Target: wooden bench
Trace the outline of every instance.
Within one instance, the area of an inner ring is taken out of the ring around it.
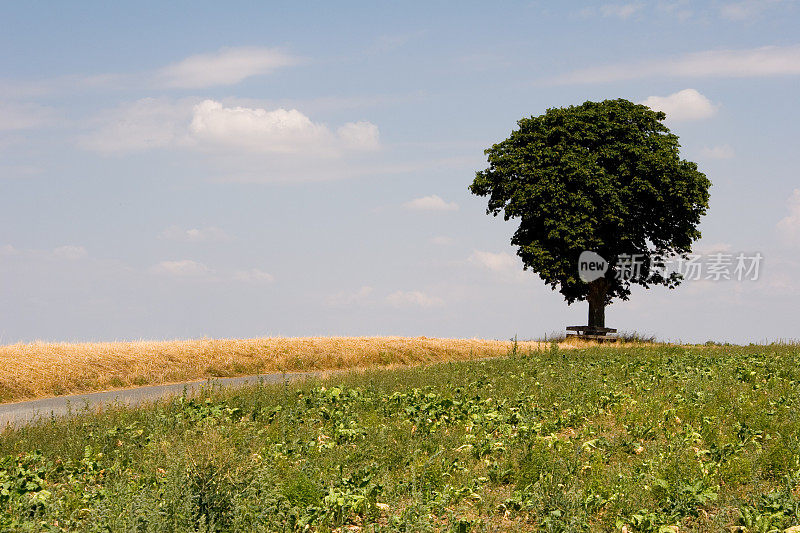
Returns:
[[[600,343],[605,342],[617,342],[616,334],[618,329],[612,328],[604,328],[585,326],[569,326],[566,328],[567,332],[567,338],[578,338],[584,340],[593,340]]]

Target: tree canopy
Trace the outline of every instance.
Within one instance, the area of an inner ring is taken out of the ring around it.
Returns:
[[[701,237],[697,225],[708,206],[710,182],[694,163],[680,158],[678,138],[664,125],[665,113],[621,99],[548,109],[543,115],[519,119],[517,129],[506,139],[485,150],[489,167],[477,173],[469,191],[488,198],[487,214],[502,214],[506,220],[519,219],[519,226],[511,240],[526,269],[531,269],[554,289],[558,289],[568,303],[588,298],[590,286],[578,277],[578,255],[587,250],[596,252],[612,264],[598,285],[604,307],[614,298],[629,299],[631,284],[676,287],[681,279],[678,273],[663,275],[657,270],[667,258],[689,254],[693,241]],[[643,274],[630,280],[618,276],[617,257],[634,254],[642,258]]]

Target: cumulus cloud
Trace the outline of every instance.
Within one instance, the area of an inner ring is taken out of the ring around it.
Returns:
[[[59,259],[72,260],[77,260],[86,257],[88,254],[87,250],[82,246],[68,245],[58,247],[53,250],[53,256]]]
[[[778,222],[777,228],[781,236],[788,242],[792,244],[800,244],[800,189],[795,189],[788,201],[788,206],[789,214]]]
[[[418,307],[427,308],[436,307],[444,305],[444,301],[440,297],[431,296],[421,291],[415,290],[410,291],[396,291],[386,296],[386,301],[391,305],[395,307]]]
[[[156,80],[167,87],[194,89],[232,85],[254,76],[267,74],[279,68],[296,64],[299,60],[277,49],[253,47],[240,47],[238,48],[225,48],[213,53],[195,55],[161,69],[156,75]]]
[[[268,111],[262,108],[231,107],[226,109],[220,102],[206,100],[194,107],[190,131],[198,139],[212,143],[251,149],[257,151],[288,152],[297,152],[316,144],[322,146],[332,144],[331,133],[324,125],[312,122],[309,118],[295,109],[287,110],[281,108],[273,111]]]
[[[521,262],[516,255],[506,252],[491,252],[478,250],[474,250],[472,254],[468,257],[468,262],[480,269],[490,273],[494,279],[505,282],[517,283],[526,281],[530,279],[530,274],[525,271]]]
[[[230,152],[244,152],[260,154],[302,155],[304,160],[322,157],[336,157],[352,152],[373,150],[379,147],[379,129],[370,122],[350,122],[343,125],[334,133],[324,124],[315,122],[298,110],[280,108],[272,110],[255,107],[227,106],[215,100],[194,101],[187,99],[172,101],[162,98],[146,98],[104,113],[97,120],[99,127],[78,141],[86,149],[107,153],[126,153],[159,148],[180,148],[219,153]]]
[[[287,110],[282,108],[270,111],[262,108],[228,107],[217,101],[205,100],[194,107],[190,131],[196,139],[214,144],[242,148],[258,152],[297,153],[316,155],[335,155],[345,149],[371,150],[378,147],[378,127],[368,122],[346,123],[334,135],[325,124],[316,123],[296,109]]]
[[[53,119],[54,113],[52,109],[41,105],[29,103],[18,104],[6,103],[0,102],[0,131],[7,131],[31,129],[45,125]]]
[[[437,195],[431,195],[414,199],[403,204],[406,209],[415,210],[440,211],[454,211],[459,209],[459,206],[454,202],[447,202]]]
[[[551,83],[560,84],[605,83],[653,77],[662,77],[673,78],[677,77],[696,78],[723,77],[743,78],[800,74],[800,44],[789,46],[770,46],[741,50],[715,50],[692,53],[677,57],[651,60],[646,62],[614,64],[577,70],[571,73],[546,80]]]
[[[233,280],[246,283],[261,284],[272,283],[274,280],[274,276],[268,272],[255,268],[247,270],[239,270],[233,273]]]
[[[219,228],[215,227],[196,228],[184,229],[178,226],[171,226],[163,231],[158,237],[162,239],[194,243],[224,241],[230,238],[225,231]]]
[[[345,147],[356,150],[373,150],[379,148],[379,131],[377,126],[369,122],[363,121],[346,123],[337,130],[337,135]]]
[[[697,120],[711,117],[715,114],[719,106],[714,104],[705,96],[696,90],[688,88],[666,96],[651,96],[639,103],[644,104],[652,109],[665,112],[668,120],[681,121]]]
[[[519,278],[524,275],[520,261],[516,256],[506,252],[495,253],[486,251],[474,250],[469,259],[471,263],[491,272],[506,277],[512,277]]]
[[[726,145],[718,145],[711,147],[704,147],[701,151],[701,153],[704,157],[712,159],[730,159],[735,157],[735,152],[733,148],[729,145],[725,144]]]
[[[190,260],[177,260],[175,261],[163,261],[151,267],[150,271],[155,274],[188,279],[203,279],[213,275],[213,270],[201,263]]]
[[[340,291],[327,297],[327,305],[334,307],[348,307],[366,304],[369,301],[374,290],[371,286],[363,286],[354,291]]]

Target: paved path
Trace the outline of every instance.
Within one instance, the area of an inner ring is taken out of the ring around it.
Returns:
[[[93,410],[112,404],[122,404],[132,406],[160,399],[182,395],[185,389],[188,394],[206,388],[229,388],[262,383],[273,384],[310,377],[320,377],[334,372],[277,373],[228,378],[214,378],[182,383],[149,386],[104,392],[70,395],[14,403],[0,404],[0,431],[9,425],[16,426],[40,419],[46,419],[52,416],[58,417],[88,409]]]

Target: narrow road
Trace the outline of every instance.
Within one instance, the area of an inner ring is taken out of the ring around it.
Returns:
[[[333,372],[314,372],[276,373],[230,378],[214,378],[182,383],[146,386],[129,389],[54,397],[37,400],[0,404],[0,430],[9,426],[17,426],[38,420],[61,416],[86,410],[96,410],[112,404],[135,406],[145,402],[182,395],[185,389],[188,395],[204,388],[232,388],[260,384],[276,384],[311,377],[319,377]]]

